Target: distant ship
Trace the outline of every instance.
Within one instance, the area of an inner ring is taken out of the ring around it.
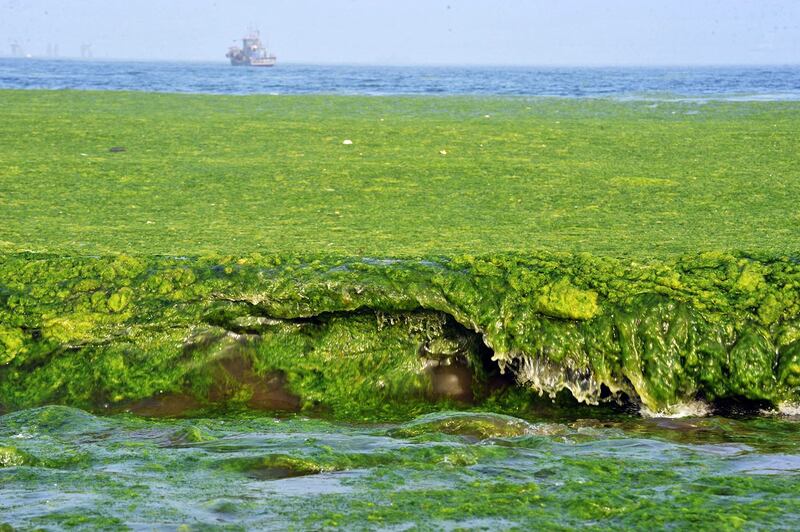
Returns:
[[[234,46],[230,48],[225,57],[230,59],[231,65],[236,66],[269,67],[274,66],[277,58],[269,53],[260,40],[260,35],[258,31],[252,31],[250,34],[242,39],[242,47]]]

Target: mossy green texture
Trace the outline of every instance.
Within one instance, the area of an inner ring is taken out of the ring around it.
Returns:
[[[29,455],[14,447],[8,446],[0,446],[0,467],[14,467],[24,465],[35,465],[35,460]]]
[[[658,412],[698,397],[708,399],[742,398],[776,404],[800,400],[800,264],[796,259],[708,253],[664,261],[632,262],[581,254],[543,252],[533,255],[456,256],[413,260],[350,259],[332,256],[302,257],[257,254],[236,257],[160,258],[118,256],[77,258],[24,254],[0,256],[0,277],[3,281],[0,316],[6,335],[16,339],[0,353],[0,406],[20,408],[56,402],[90,408],[119,405],[163,394],[185,394],[201,405],[216,401],[246,405],[259,401],[261,382],[279,378],[304,410],[322,409],[344,419],[415,414],[431,396],[429,364],[458,362],[471,369],[476,384],[486,381],[488,357],[524,386],[551,396],[567,389],[578,399],[592,404],[621,392]],[[479,393],[477,400],[493,400]]]
[[[0,91],[0,250],[92,254],[245,255],[263,247],[286,253],[330,252],[350,256],[415,256],[550,250],[648,258],[720,249],[783,254],[800,250],[800,102],[671,102],[528,98],[271,96],[227,96],[55,91]],[[759,280],[756,271],[742,277],[742,289]],[[125,152],[110,153],[112,146],[125,146]]]
[[[274,404],[329,412],[344,419],[421,414],[437,393],[430,372],[453,365],[473,372],[473,399],[497,406],[500,399],[489,392],[499,369],[525,387],[553,397],[564,390],[591,404],[623,393],[656,411],[696,397],[713,400],[734,397],[774,403],[797,401],[800,382],[800,302],[797,252],[800,248],[800,102],[668,102],[515,98],[383,98],[315,96],[218,96],[52,91],[0,91],[0,410],[60,402],[86,408],[123,407],[151,398],[198,408],[217,401],[240,406]],[[525,401],[515,392],[504,396],[514,412]]]
[[[422,436],[431,435],[435,437],[441,434],[455,435],[482,440],[492,438],[510,438],[524,436],[528,434],[536,433],[536,427],[520,419],[496,414],[477,414],[473,413],[460,415],[451,413],[435,413],[412,421],[395,430],[391,434],[396,437],[409,438],[418,438]]]
[[[349,530],[398,529],[590,529],[793,529],[800,511],[800,486],[797,481],[800,441],[796,420],[775,415],[734,419],[716,417],[670,420],[620,415],[601,421],[591,417],[598,409],[587,409],[560,420],[522,419],[488,413],[439,412],[402,423],[354,424],[301,416],[273,417],[241,411],[221,417],[161,420],[128,415],[93,416],[74,408],[50,406],[0,415],[0,449],[11,445],[32,461],[0,468],[3,490],[0,506],[3,521],[22,530],[37,528],[146,529],[312,529],[345,528]]]

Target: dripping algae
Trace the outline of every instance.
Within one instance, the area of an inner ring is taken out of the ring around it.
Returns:
[[[689,254],[671,260],[627,261],[585,254],[542,252],[537,253],[395,259],[267,255],[180,257],[118,255],[85,257],[21,253],[0,255],[0,408],[8,411],[48,404],[62,404],[96,411],[105,409],[181,413],[216,405],[322,413],[341,419],[391,419],[425,412],[435,402],[483,404],[520,389],[553,398],[565,393],[588,405],[624,399],[660,413],[692,400],[743,400],[775,406],[800,400],[800,264],[794,258],[718,253]]]

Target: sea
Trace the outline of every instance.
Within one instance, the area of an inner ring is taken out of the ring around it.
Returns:
[[[310,416],[241,412],[185,418],[149,418],[126,413],[110,415],[57,405],[0,414],[0,530],[283,530],[287,529],[406,530],[602,529],[795,530],[800,528],[800,411],[791,409],[710,416],[705,408],[688,408],[679,419],[628,412],[599,414],[593,407],[571,410],[569,414],[525,412],[513,417],[486,411],[447,410],[389,423],[344,422]],[[127,91],[212,94],[432,95],[511,96],[675,100],[800,101],[800,66],[627,68],[423,67],[280,64],[273,68],[235,68],[223,63],[21,59],[0,58],[0,89]],[[0,184],[4,171],[0,142]]]
[[[800,100],[800,65],[791,66],[602,68],[553,67],[406,66],[329,65],[281,64],[271,68],[232,67],[224,62],[165,62],[0,58],[0,89],[100,90],[224,94],[330,94],[353,95],[491,95],[585,98],[766,100]]]

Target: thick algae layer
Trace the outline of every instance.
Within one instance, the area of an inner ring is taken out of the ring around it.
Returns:
[[[734,398],[774,404],[797,401],[799,379],[797,251],[800,247],[799,104],[480,98],[418,98],[222,96],[0,90],[0,410],[52,403],[176,415],[217,404],[273,410],[326,412],[342,418],[407,417],[426,411],[432,401],[482,405],[519,412],[531,397],[508,387],[511,381],[547,397],[562,391],[590,404],[624,396],[653,410],[667,410],[685,400]],[[751,253],[702,253],[714,249],[746,249]]]
[[[278,257],[263,255],[194,258],[96,257],[75,258],[24,254],[3,256],[0,262],[0,361],[0,404],[8,410],[57,403],[95,409],[104,407],[185,411],[217,403],[273,410],[324,411],[341,418],[394,417],[413,414],[431,400],[470,402],[496,401],[500,369],[522,386],[550,396],[567,389],[576,399],[590,403],[625,396],[657,412],[694,399],[743,399],[776,405],[800,400],[800,263],[795,259],[706,253],[667,261],[631,262],[583,255],[544,253],[533,255],[463,256],[423,260]],[[443,386],[437,372],[454,382]]]

